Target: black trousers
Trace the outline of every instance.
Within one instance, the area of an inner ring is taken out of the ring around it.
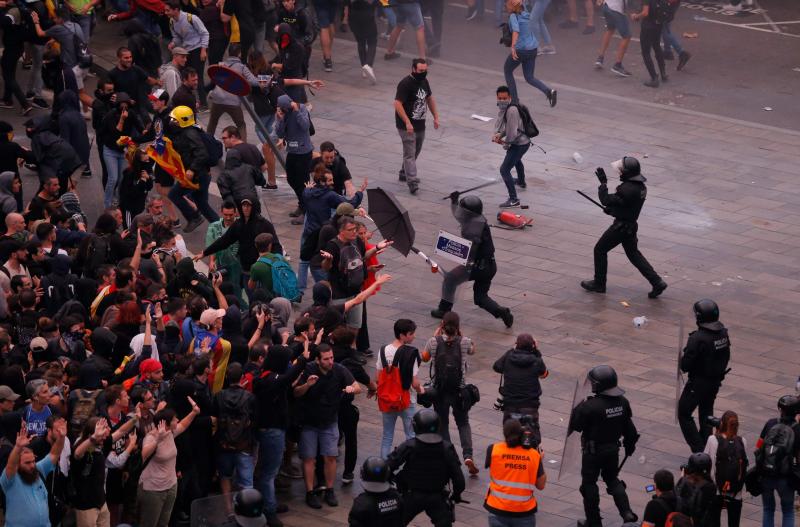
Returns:
[[[15,97],[23,109],[29,105],[21,88],[16,79],[16,71],[17,63],[23,52],[23,47],[21,46],[6,47],[0,59],[0,67],[4,84],[4,91],[3,98],[4,102],[12,102],[12,96]]]
[[[482,264],[482,268],[473,268],[470,278],[473,280],[473,298],[475,305],[487,311],[496,318],[500,316],[504,309],[493,299],[488,294],[491,287],[491,282],[497,271],[496,263],[493,259]]]
[[[223,60],[226,49],[229,43],[228,39],[209,39],[209,46],[207,51],[208,57],[208,63],[211,65],[217,64]],[[246,64],[246,60],[242,61]]]
[[[709,522],[709,527],[721,527],[721,516],[722,510],[727,510],[728,527],[739,527],[741,519],[742,505],[742,501],[729,496],[722,496],[718,495],[714,499],[711,510],[708,516]]]
[[[423,10],[427,11],[431,18],[431,22],[430,35],[426,35],[426,40],[429,36],[433,38],[428,41],[428,48],[440,47],[441,43],[443,30],[444,6],[445,8],[444,0],[426,0],[423,4]]]
[[[345,451],[343,473],[353,473],[356,466],[358,453],[357,428],[360,416],[358,408],[350,402],[340,404],[338,416],[338,423],[340,434],[344,437],[345,447]]]
[[[615,222],[605,231],[594,247],[594,262],[595,274],[594,279],[597,283],[606,284],[608,261],[607,254],[618,245],[622,245],[628,259],[652,285],[661,282],[660,277],[638,249],[638,239],[636,234],[638,227],[636,223],[624,223]]]
[[[640,38],[640,42],[643,59],[646,67],[652,79],[656,79],[657,75],[650,53],[651,49],[654,53],[662,76],[666,76],[666,71],[661,44],[661,40],[662,26],[644,21],[641,26]]]
[[[302,195],[305,188],[305,184],[309,181],[309,169],[312,157],[312,152],[305,154],[294,154],[290,153],[286,155],[286,159],[287,180],[290,186],[296,194],[299,208],[303,209]]]
[[[369,332],[367,322],[367,302],[365,301],[362,305],[362,324],[357,334],[356,343],[356,349],[362,352],[366,351],[370,349],[370,343]]]
[[[404,506],[404,521],[407,526],[419,513],[424,511],[430,519],[434,527],[452,527],[453,522],[453,518],[447,505],[444,494],[435,492],[421,491],[416,491],[412,490],[403,494]]]
[[[349,18],[349,26],[356,40],[359,58],[361,65],[373,65],[375,59],[377,46],[378,32],[374,14],[374,9],[354,9],[351,7]]]
[[[606,448],[598,448],[598,453],[592,454],[584,452],[582,459],[580,492],[583,497],[584,509],[588,525],[592,527],[601,525],[601,519],[599,507],[600,500],[599,489],[597,483],[597,479],[601,476],[607,487],[608,494],[612,496],[620,514],[630,511],[630,504],[626,492],[626,486],[618,477],[619,449],[613,445]]]
[[[706,442],[712,431],[712,427],[706,418],[713,415],[715,399],[719,389],[719,383],[704,381],[691,380],[685,385],[678,404],[678,419],[680,427],[686,441],[693,453],[703,452]],[[692,414],[696,408],[698,411],[699,429]]]

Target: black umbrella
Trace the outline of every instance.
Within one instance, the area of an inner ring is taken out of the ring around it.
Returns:
[[[369,214],[385,240],[390,240],[394,242],[392,246],[405,256],[411,251],[415,238],[415,231],[411,223],[408,211],[397,200],[394,195],[381,188],[367,189],[369,204]]]

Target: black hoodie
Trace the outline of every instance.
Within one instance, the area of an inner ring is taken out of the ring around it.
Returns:
[[[503,375],[503,382],[501,394],[503,396],[506,407],[513,408],[539,408],[539,399],[542,393],[539,378],[547,375],[547,369],[539,351],[511,349],[496,361],[493,366],[494,371]]]
[[[59,109],[57,117],[59,135],[71,145],[83,163],[88,165],[89,161],[90,147],[85,120],[81,113],[78,96],[73,90],[65,90],[57,96],[57,101]]]
[[[303,46],[298,40],[297,36],[290,25],[286,23],[280,23],[278,30],[278,35],[277,39],[279,50],[279,60],[282,65],[281,76],[285,79],[292,79],[305,78],[307,75],[306,52]]]
[[[203,251],[203,256],[207,256],[225,249],[234,243],[239,241],[239,259],[244,273],[249,273],[250,268],[259,256],[254,241],[257,234],[268,233],[273,236],[272,252],[276,254],[282,254],[283,250],[274,227],[272,223],[253,210],[249,219],[245,220],[239,203],[240,216],[224,234]]]
[[[254,382],[253,392],[257,400],[257,420],[259,429],[275,428],[285,430],[289,425],[288,395],[293,383],[305,369],[306,361],[301,355],[293,365],[289,366],[290,352],[286,346],[271,346],[265,358],[261,374]]]

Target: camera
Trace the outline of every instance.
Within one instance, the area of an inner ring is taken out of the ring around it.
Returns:
[[[719,428],[721,424],[721,418],[720,418],[713,416],[707,416],[706,418],[706,422],[715,428]]]
[[[495,410],[502,411],[504,410],[504,398],[501,396],[496,399],[496,401],[493,406]]]
[[[216,271],[208,273],[208,278],[209,280],[213,280],[217,277],[223,278],[228,275],[228,270],[226,269],[220,269]]]
[[[521,415],[519,420],[522,426],[523,434],[521,445],[524,449],[538,448],[539,444],[538,430],[538,426],[530,415]]]

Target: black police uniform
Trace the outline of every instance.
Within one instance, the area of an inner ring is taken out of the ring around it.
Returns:
[[[646,178],[640,174],[636,175],[624,178],[614,194],[609,194],[606,183],[601,183],[598,190],[600,201],[605,208],[605,212],[615,218],[614,222],[604,233],[598,241],[594,248],[594,279],[597,285],[605,288],[608,262],[607,253],[621,243],[629,260],[654,287],[662,282],[660,277],[638,249],[638,241],[637,237],[638,225],[637,221],[647,195],[647,190],[645,184]]]
[[[701,326],[698,330],[690,333],[680,364],[681,370],[688,373],[689,378],[681,395],[678,405],[678,418],[681,430],[687,443],[693,452],[703,452],[708,437],[712,431],[712,427],[707,418],[713,415],[714,402],[727,370],[730,357],[730,342],[727,329],[720,323],[716,322],[716,330]],[[698,407],[699,431],[692,416],[694,409]]]
[[[403,499],[397,490],[391,488],[381,493],[365,492],[354,499],[348,518],[349,527],[405,527]]]
[[[458,457],[452,444],[443,440],[436,443],[426,443],[414,438],[403,443],[390,454],[387,461],[392,474],[402,467],[401,471],[394,477],[403,496],[404,508],[404,520],[406,525],[424,510],[435,527],[451,527],[454,520],[453,515],[448,503],[446,485],[452,481],[452,499],[457,502],[465,488],[465,482]]]
[[[573,409],[570,420],[569,431],[582,432],[581,444],[582,444],[581,492],[587,521],[585,525],[593,527],[602,525],[599,507],[600,498],[597,480],[600,475],[606,484],[608,493],[612,496],[621,515],[629,514],[631,510],[626,491],[626,484],[618,478],[618,471],[620,438],[622,436],[626,454],[632,454],[639,436],[632,420],[632,412],[628,400],[623,396],[610,396],[601,394],[587,398]]]

